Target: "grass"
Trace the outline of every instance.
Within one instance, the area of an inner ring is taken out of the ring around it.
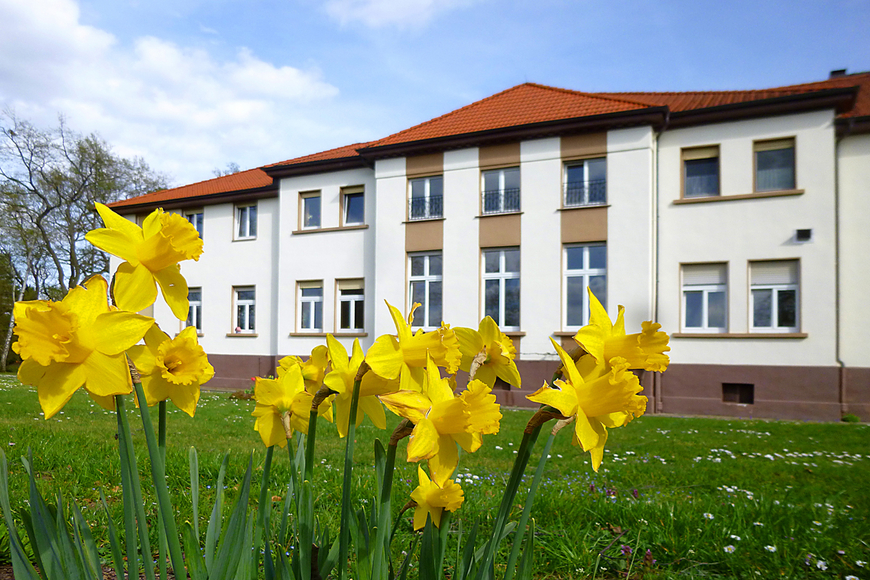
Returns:
[[[832,424],[647,416],[612,432],[600,473],[593,473],[586,454],[571,445],[568,429],[557,436],[532,513],[537,523],[535,570],[538,578],[617,578],[631,568],[632,578],[823,578],[853,576],[870,579],[870,550],[870,499],[864,487],[870,477],[870,426],[863,424]],[[108,496],[116,521],[120,521],[121,495],[113,414],[102,410],[80,391],[54,419],[43,420],[35,393],[8,375],[0,375],[0,441],[9,460],[13,505],[23,505],[26,498],[26,478],[18,458],[32,448],[43,495],[77,499],[100,536],[106,519],[98,507],[100,487]],[[199,515],[204,518],[211,508],[218,468],[224,453],[229,453],[228,496],[240,482],[250,453],[260,467],[265,453],[250,416],[254,402],[230,400],[225,394],[204,393],[194,420],[169,406],[167,474],[182,521],[190,515],[188,446],[198,448],[202,491]],[[529,410],[505,410],[500,434],[486,437],[480,452],[462,455],[457,476],[467,499],[457,515],[466,530],[478,518],[485,526],[496,511]],[[324,421],[317,432],[316,502],[319,518],[334,526],[338,516],[343,443]],[[356,506],[364,507],[374,495],[372,464],[374,438],[387,438],[367,422],[358,430],[355,463]],[[404,443],[400,443],[393,506],[398,510],[416,485],[416,466],[404,462]],[[271,487],[276,511],[289,473],[286,453],[276,453]],[[150,477],[138,414],[131,419],[143,483]],[[397,553],[406,548],[412,537],[409,511],[394,546]],[[529,483],[539,458],[534,454],[526,475]],[[517,520],[525,497],[521,489],[514,512]],[[157,513],[152,497],[148,497],[151,516]],[[539,454],[547,434],[545,430],[537,447]],[[5,544],[0,530],[0,551]]]

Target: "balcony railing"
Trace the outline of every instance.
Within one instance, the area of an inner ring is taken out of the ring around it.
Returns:
[[[520,188],[511,188],[513,189],[492,190],[483,192],[482,206],[484,215],[515,212],[520,211]]]
[[[409,201],[409,218],[412,220],[419,220],[443,217],[443,195],[431,196],[425,197],[412,197]]]
[[[606,179],[583,182],[570,182],[564,185],[564,203],[565,207],[573,207],[606,204],[607,200],[606,191]]]

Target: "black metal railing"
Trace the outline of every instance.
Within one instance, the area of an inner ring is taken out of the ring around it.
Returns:
[[[409,219],[415,220],[435,218],[439,218],[443,217],[443,195],[431,196],[426,197],[412,197],[409,201]]]
[[[520,188],[507,189],[484,191],[483,194],[482,206],[484,215],[493,214],[515,212],[520,211]]]
[[[568,182],[564,187],[564,206],[569,207],[606,204],[607,200],[606,191],[606,179],[583,182]]]

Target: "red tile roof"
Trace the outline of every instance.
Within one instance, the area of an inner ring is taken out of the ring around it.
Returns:
[[[313,154],[296,158],[281,162],[263,166],[263,168],[268,168],[280,166],[301,164],[322,161],[327,161],[359,157],[358,150],[364,148],[372,143],[364,142],[344,146]]]
[[[258,189],[270,186],[273,182],[272,178],[259,168],[256,168],[180,187],[152,192],[144,195],[112,203],[110,207],[117,208],[135,205],[163,203],[169,201],[178,201],[190,198],[195,198],[217,194]]]

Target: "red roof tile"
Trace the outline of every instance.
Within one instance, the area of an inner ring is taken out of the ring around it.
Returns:
[[[256,168],[176,188],[155,191],[144,195],[112,203],[110,207],[116,208],[134,205],[163,203],[169,201],[174,201],[211,195],[256,189],[270,186],[273,182],[272,178],[259,168]]]
[[[294,165],[313,162],[351,158],[360,156],[357,150],[372,144],[366,142],[343,146],[333,149],[296,158],[281,162],[263,166],[265,168],[289,165]]]

